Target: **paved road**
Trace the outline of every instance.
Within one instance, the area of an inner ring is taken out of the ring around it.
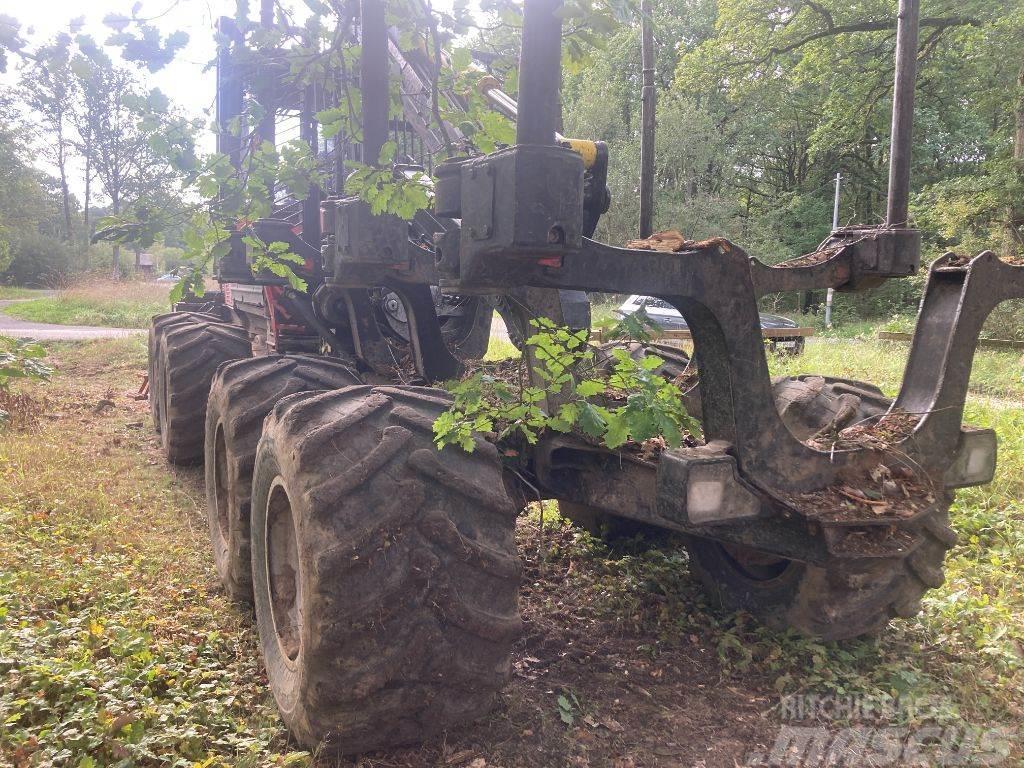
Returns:
[[[129,329],[83,326],[69,326],[34,322],[12,317],[3,312],[4,307],[29,299],[0,300],[0,335],[17,338],[32,339],[41,341],[56,340],[84,340],[106,338],[115,338],[132,336],[147,332],[143,329]]]

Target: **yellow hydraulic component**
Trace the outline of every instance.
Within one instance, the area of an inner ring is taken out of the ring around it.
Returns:
[[[584,167],[588,169],[594,166],[597,159],[597,147],[595,142],[590,140],[576,139],[562,139],[561,142],[582,156],[584,163]]]
[[[491,75],[483,75],[477,82],[477,88],[482,95],[486,95],[490,90],[501,90],[501,84],[498,79]]]

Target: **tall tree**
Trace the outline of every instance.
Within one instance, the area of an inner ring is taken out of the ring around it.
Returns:
[[[92,183],[95,176],[94,156],[95,132],[101,120],[101,112],[105,107],[104,90],[101,83],[104,69],[112,65],[107,57],[97,58],[97,51],[90,55],[82,54],[74,57],[71,63],[71,70],[74,76],[77,96],[71,116],[76,130],[75,147],[84,164],[82,180],[84,189],[83,204],[83,249],[87,248],[92,234],[91,210],[92,196]],[[89,50],[96,51],[95,46],[91,46]]]
[[[112,214],[117,216],[141,200],[162,191],[175,177],[168,164],[151,150],[150,139],[152,128],[143,121],[154,112],[168,109],[167,99],[157,92],[145,92],[134,72],[122,66],[114,65],[98,71],[96,77],[81,80],[84,101],[94,106],[85,112],[83,130],[89,138],[88,163],[95,173],[103,192],[109,200]],[[110,273],[115,279],[120,277],[120,246],[115,242]]]
[[[714,36],[682,57],[674,87],[718,106],[725,131],[736,130],[749,186],[764,215],[781,209],[780,200],[815,202],[805,213],[828,207],[829,179],[839,170],[848,179],[843,218],[868,223],[880,222],[884,207],[896,8],[894,0],[871,0],[853,5],[835,0],[720,0]],[[990,177],[984,185],[991,193],[996,178],[1007,179],[1005,162],[1012,139],[1012,116],[1020,64],[1007,65],[1006,51],[1020,47],[1021,4],[987,0],[923,0],[913,178],[916,190],[924,192],[916,209],[919,223],[926,225],[926,235],[952,234],[957,226],[938,226],[937,219],[965,208],[964,196],[946,212],[934,210],[936,195],[950,197],[970,186],[970,178]],[[999,181],[1002,209],[997,215],[991,194],[976,196],[973,212],[1000,230],[1013,198],[1005,181]],[[985,247],[995,246],[997,238],[985,236]],[[984,214],[977,200],[987,200]]]
[[[39,48],[24,66],[21,75],[21,94],[27,106],[38,121],[40,131],[35,143],[42,155],[58,169],[64,227],[61,237],[66,241],[72,240],[72,215],[69,182],[69,161],[72,148],[73,124],[72,118],[75,98],[74,83],[70,67],[72,41],[69,35],[60,34],[50,43]]]

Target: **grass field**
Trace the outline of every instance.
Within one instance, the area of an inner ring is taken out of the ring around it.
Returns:
[[[35,322],[69,325],[96,326],[124,328],[145,328],[153,315],[169,310],[169,284],[128,281],[117,282],[102,280],[80,282],[59,291],[56,296],[30,300],[6,307],[3,311],[12,316]]]
[[[608,766],[698,766],[733,768],[774,742],[780,722],[780,695],[795,693],[875,697],[904,696],[950,723],[1016,726],[1024,721],[1024,390],[1018,356],[988,351],[980,352],[967,415],[974,424],[995,426],[1001,435],[1000,464],[995,484],[961,492],[953,516],[961,541],[949,556],[946,585],[929,594],[919,618],[896,621],[881,638],[824,644],[770,631],[746,618],[711,609],[688,574],[685,555],[673,542],[615,550],[572,529],[546,504],[543,528],[537,506],[520,518],[518,537],[524,564],[522,607],[528,630],[516,650],[514,678],[495,712],[476,725],[418,747],[335,762],[299,751],[282,729],[265,685],[250,613],[225,600],[208,553],[201,469],[169,469],[160,457],[145,403],[133,399],[145,367],[144,340],[127,339],[49,346],[59,374],[48,384],[27,384],[26,391],[40,401],[38,429],[0,435],[0,766],[209,766],[358,765],[366,768],[458,766]],[[812,343],[803,357],[772,360],[777,372],[814,371],[874,380],[892,392],[907,352],[903,345],[840,341]],[[1021,742],[1014,741],[1006,766],[1022,764]],[[898,724],[913,726],[922,715],[904,709]]]
[[[11,300],[30,299],[39,296],[40,290],[25,288],[10,286],[0,285],[0,300]]]

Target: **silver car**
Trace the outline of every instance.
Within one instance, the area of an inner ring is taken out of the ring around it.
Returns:
[[[664,300],[649,296],[631,295],[615,312],[622,317],[628,316],[643,307],[652,321],[663,330],[688,330],[688,325],[677,309]],[[795,334],[791,336],[773,336],[766,339],[773,350],[799,354],[804,350],[805,336]],[[797,323],[786,317],[768,313],[759,313],[762,330],[795,329],[800,327]]]

